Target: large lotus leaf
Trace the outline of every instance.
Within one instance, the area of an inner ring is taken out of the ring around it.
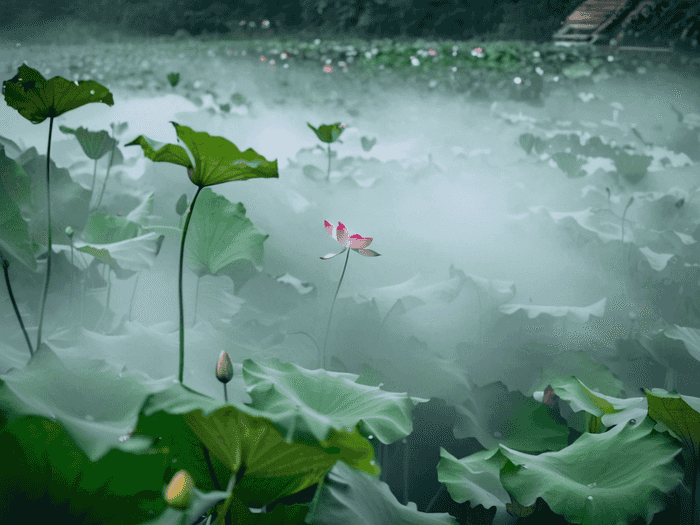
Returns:
[[[127,371],[101,360],[90,360],[84,357],[76,358],[58,357],[47,345],[43,344],[24,368],[13,369],[0,376],[0,401],[6,421],[13,422],[27,415],[35,415],[60,423],[85,454],[93,461],[103,458],[112,448],[121,448],[119,437],[128,434],[136,421],[141,406],[149,394],[165,389],[171,384],[171,377],[157,382],[138,371]]]
[[[154,199],[154,192],[150,192],[142,195],[143,199],[139,205],[126,216],[126,220],[138,224],[143,227],[148,226],[153,211]]]
[[[2,90],[7,104],[17,110],[25,118],[35,124],[41,123],[47,118],[54,118],[69,111],[93,102],[102,102],[110,106],[114,105],[112,93],[99,83],[89,80],[78,81],[72,82],[64,78],[57,76],[47,81],[38,71],[22,63],[17,73],[11,80],[4,81]]]
[[[503,443],[522,451],[537,452],[548,450],[560,450],[566,447],[569,430],[568,426],[561,420],[557,421],[552,415],[547,406],[529,397],[525,397],[522,393],[509,391],[500,381],[470,390],[467,402],[456,406],[457,416],[455,422],[454,435],[457,440],[472,437],[476,438],[482,446],[488,449]]]
[[[84,229],[83,234],[85,241],[90,244],[108,244],[118,242],[136,237],[139,232],[139,224],[130,221],[126,218],[103,214],[91,214]]]
[[[0,135],[0,143],[7,151],[7,156],[11,158],[16,160],[25,148],[20,146],[9,138],[4,137]],[[20,144],[24,144],[23,143],[20,139]]]
[[[76,129],[69,128],[65,126],[58,126],[63,133],[70,134],[74,134],[78,140],[85,154],[89,159],[96,160],[101,158],[113,148],[118,142],[110,137],[106,130],[96,131],[90,131],[82,126]]]
[[[565,317],[573,322],[584,323],[588,321],[590,316],[603,317],[605,313],[605,309],[607,298],[605,298],[587,307],[559,306],[544,306],[528,304],[509,304],[500,306],[499,311],[507,315],[511,315],[519,310],[524,310],[527,314],[528,319],[533,319],[542,314],[547,314],[554,317]]]
[[[127,146],[137,145],[141,146],[145,156],[154,162],[167,162],[173,164],[180,165],[189,168],[193,165],[187,152],[182,146],[159,142],[144,136],[140,135],[136,139],[124,145]]]
[[[204,188],[197,199],[188,231],[186,247],[188,266],[197,276],[210,275],[220,275],[231,264],[240,260],[247,260],[256,265],[262,264],[263,250],[263,242],[270,236],[261,234],[246,215],[246,210],[242,203],[233,204],[225,197],[217,194],[208,188]],[[237,288],[243,284],[239,282]]]
[[[548,215],[555,223],[560,223],[564,226],[570,226],[571,222],[576,222],[580,230],[591,232],[603,243],[607,243],[611,241],[620,241],[622,236],[620,219],[616,217],[613,219],[607,217],[601,213],[596,213],[590,208],[581,211],[573,212],[555,212],[550,210],[544,206],[534,206],[527,209],[532,214]],[[635,233],[633,229],[629,228],[625,228],[625,234],[624,238],[626,243],[635,243]],[[523,216],[513,218],[519,219],[527,217],[527,213]]]
[[[665,507],[664,497],[683,481],[683,469],[673,458],[682,450],[653,429],[655,423],[648,417],[639,422],[618,425],[603,433],[584,433],[572,445],[560,451],[531,456],[499,444],[499,451],[510,460],[500,470],[500,480],[506,490],[525,506],[533,505],[538,497],[542,498],[553,511],[572,523],[625,523],[638,517],[649,523],[655,514]]]
[[[50,166],[50,187],[51,209],[52,241],[68,245],[70,241],[65,232],[65,228],[70,225],[74,231],[82,231],[87,220],[90,197],[90,190],[83,187],[72,179],[67,169],[57,167],[52,159]],[[33,157],[22,166],[31,180],[32,202],[32,212],[29,222],[30,231],[33,239],[43,245],[47,245],[47,229],[48,231],[46,200],[46,155]]]
[[[166,509],[161,493],[164,457],[162,453],[135,454],[113,449],[102,459],[94,463],[86,456],[70,429],[58,422],[34,416],[28,416],[6,426],[0,434],[0,444],[6,456],[3,461],[3,475],[0,479],[0,488],[5,496],[0,501],[0,512],[5,523],[17,523],[26,518],[27,509],[32,508],[32,519],[37,523],[52,522],[115,525],[127,523],[141,523]],[[101,422],[85,421],[86,424],[100,430],[107,426]],[[84,414],[74,416],[77,421],[84,420]],[[36,399],[45,399],[43,391]],[[95,497],[99,497],[100,505],[95,505]],[[114,443],[118,443],[118,437],[112,437]],[[116,448],[111,442],[109,448]]]
[[[404,505],[397,500],[387,484],[363,472],[355,470],[339,461],[328,474],[318,490],[312,502],[306,519],[308,523],[323,525],[333,525],[339,523],[362,523],[366,525],[400,524],[405,525],[455,525],[459,523],[449,513],[426,513],[418,511],[414,501]]]
[[[388,444],[406,436],[412,429],[411,414],[414,404],[429,400],[383,391],[378,387],[356,384],[357,375],[337,372],[309,371],[291,363],[283,363],[275,358],[261,365],[248,359],[243,362],[243,372],[249,394],[253,400],[251,406],[268,412],[289,414],[284,420],[285,427],[279,430],[290,432],[286,437],[291,439],[294,432],[309,434],[319,441],[326,439],[330,420],[332,428],[353,427],[362,419],[362,434],[370,434],[383,443]],[[298,404],[304,408],[295,414],[293,423],[289,418]],[[344,399],[343,404],[335,404],[331,399],[336,397]]]
[[[246,506],[260,507],[279,498],[296,493],[319,482],[338,460],[359,464],[373,475],[378,475],[378,468],[374,463],[374,455],[371,443],[354,428],[337,430],[331,429],[328,438],[322,442],[297,440],[289,441],[270,425],[270,421],[243,413],[230,406],[219,409],[205,418],[199,411],[190,412],[184,418],[197,436],[216,458],[232,471],[240,471],[241,464],[245,466],[242,477],[238,481],[232,495],[245,502]]]
[[[374,458],[372,444],[355,429],[337,431],[328,426],[328,438],[323,442],[312,441],[308,443],[288,442],[273,425],[273,421],[283,425],[288,415],[261,411],[234,401],[227,403],[206,397],[180,384],[173,384],[169,390],[152,396],[142,410],[142,415],[135,431],[138,435],[165,436],[165,443],[182,433],[182,419],[210,453],[212,460],[239,475],[231,496],[249,506],[260,507],[281,497],[295,493],[319,482],[338,460],[360,462],[375,474],[377,467],[371,464]],[[190,458],[191,454],[178,454],[177,449],[174,455],[183,468],[190,466],[206,473],[205,462]]]
[[[684,443],[686,448],[684,452],[690,457],[697,458],[700,450],[700,399],[696,397],[682,396],[675,392],[669,392],[656,388],[649,390],[645,388],[644,391],[648,405],[648,414],[651,419],[663,425],[675,438]]]
[[[10,255],[32,270],[36,270],[36,261],[34,257],[27,223],[21,216],[20,207],[28,204],[30,200],[30,181],[22,166],[6,156],[4,147],[0,145],[0,251],[6,256]]]
[[[437,466],[438,480],[445,485],[450,496],[457,503],[468,501],[472,507],[480,505],[487,509],[495,508],[494,525],[504,525],[512,521],[507,514],[506,503],[509,499],[508,494],[500,483],[499,472],[508,459],[497,450],[482,450],[464,458],[458,459],[440,446],[440,460]]]
[[[108,264],[119,279],[127,279],[133,276],[135,272],[151,269],[163,240],[156,233],[152,232],[141,236],[109,244],[90,244],[82,242],[73,243],[75,248],[94,257],[104,264]]]
[[[195,185],[202,187],[237,180],[245,180],[253,178],[279,178],[277,161],[270,162],[251,148],[241,152],[233,143],[222,137],[212,136],[205,132],[195,132],[191,128],[172,122],[176,129],[177,136],[185,145],[187,149],[177,145],[159,143],[141,135],[127,145],[140,145],[148,158],[156,162],[169,162],[187,167],[188,176]]]

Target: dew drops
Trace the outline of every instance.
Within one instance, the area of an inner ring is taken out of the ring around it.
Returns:
[[[524,464],[523,466],[522,464],[523,469],[527,469],[528,467],[528,466]]]
[[[90,94],[93,95],[95,95],[95,91],[94,90],[90,90]]]
[[[634,419],[630,419],[628,422],[628,424],[632,425],[636,424],[636,420]]]
[[[405,438],[403,438],[402,441],[404,444],[407,443],[407,439]]]
[[[374,466],[376,464],[374,460],[370,460],[370,465]]]
[[[373,435],[370,434],[368,437],[368,439],[371,439],[369,440],[373,439]]]
[[[496,438],[501,438],[502,436],[503,435],[499,432],[497,431],[493,433],[493,436]]]
[[[51,414],[50,417],[51,419],[55,421],[56,420],[56,416],[55,414]]]
[[[85,416],[85,419],[88,421],[94,421],[94,417],[93,416],[88,414],[88,415]]]
[[[589,495],[587,499],[591,501],[593,500],[593,497]]]
[[[517,84],[522,84],[522,79],[519,77],[515,77],[514,79],[514,83]]]
[[[176,463],[177,462],[177,458],[173,458],[172,461],[172,463]]]
[[[594,482],[592,483],[587,485],[589,489],[590,488],[594,488],[598,485]]]

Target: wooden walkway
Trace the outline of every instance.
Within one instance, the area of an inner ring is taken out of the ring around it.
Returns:
[[[555,43],[568,46],[573,45],[592,45],[613,51],[618,50],[627,55],[633,55],[653,59],[657,61],[667,62],[671,60],[672,47],[651,47],[630,42],[623,43],[625,29],[630,22],[634,20],[641,14],[646,14],[647,10],[654,7],[654,1],[647,0],[586,0],[567,17],[562,26],[553,36]],[[625,10],[630,11],[620,25],[619,31],[611,37],[601,38],[601,32],[618,19],[623,14]],[[633,10],[629,10],[634,4],[638,4]]]

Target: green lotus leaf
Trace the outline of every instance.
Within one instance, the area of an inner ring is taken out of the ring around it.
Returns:
[[[314,127],[309,123],[307,123],[308,127],[312,129],[320,140],[325,143],[332,143],[336,141],[343,131],[345,126],[339,122],[331,125],[320,125],[318,129]]]
[[[141,145],[146,156],[153,161],[168,162],[187,167],[190,180],[197,186],[204,187],[236,180],[245,180],[253,178],[279,178],[277,161],[269,161],[250,148],[242,152],[232,143],[223,137],[211,136],[205,132],[195,132],[191,128],[171,122],[175,126],[177,135],[186,147],[170,144],[163,144],[141,136],[126,145]]]
[[[69,111],[93,102],[102,102],[110,106],[114,105],[113,95],[107,88],[92,80],[70,81],[62,77],[57,76],[47,81],[38,71],[22,63],[14,78],[3,82],[3,93],[7,104],[17,110],[25,118],[35,124],[41,123],[47,118],[55,118]]]
[[[30,203],[30,180],[23,167],[5,155],[5,148],[0,144],[0,251],[11,255],[32,270],[36,270],[36,261],[34,257],[27,222],[22,218],[20,208]]]
[[[66,134],[74,134],[78,140],[84,152],[89,159],[96,160],[101,158],[106,154],[117,144],[117,141],[110,137],[107,131],[102,130],[97,132],[92,132],[82,127],[75,129],[69,128],[65,126],[59,126],[59,129]]]
[[[262,265],[263,243],[269,236],[259,232],[252,222],[246,216],[246,209],[242,203],[233,203],[224,197],[215,193],[208,187],[200,192],[188,232],[188,240],[186,248],[188,267],[199,277],[206,275],[228,275],[233,279],[235,291],[239,289],[252,275],[239,265],[246,260],[256,266]]]

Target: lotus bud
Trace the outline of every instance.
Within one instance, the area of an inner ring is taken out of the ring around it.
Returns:
[[[179,510],[184,510],[189,507],[192,497],[194,482],[190,474],[185,470],[179,470],[171,480],[166,490],[164,498],[168,505]]]
[[[231,381],[234,374],[232,363],[228,354],[224,351],[222,351],[219,358],[216,369],[216,376],[219,381],[225,384]]]
[[[74,231],[72,227],[71,226],[67,226],[65,229],[65,234],[70,238],[72,238]]]
[[[187,195],[183,194],[178,200],[176,204],[176,213],[180,216],[181,216],[186,212],[187,208]]]

